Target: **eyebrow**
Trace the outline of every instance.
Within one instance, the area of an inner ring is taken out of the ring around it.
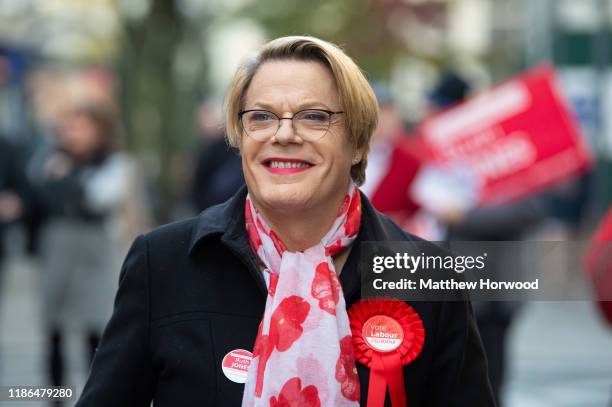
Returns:
[[[322,102],[316,101],[308,101],[307,101],[298,105],[297,111],[309,109],[316,109],[333,110],[327,105]],[[245,107],[245,110],[256,109],[260,109],[270,111],[275,113],[274,105],[264,102],[257,101],[249,108]]]

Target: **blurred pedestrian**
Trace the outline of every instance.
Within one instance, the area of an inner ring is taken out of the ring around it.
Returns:
[[[15,106],[18,99],[12,90],[15,86],[15,81],[19,72],[17,60],[17,55],[0,46],[0,97],[8,94],[9,98],[0,100],[0,290],[2,286],[2,275],[1,271],[4,258],[4,237],[7,226],[23,217],[25,210],[25,198],[27,187],[24,170],[24,162],[20,146],[8,140],[7,135],[16,135],[18,123]]]
[[[4,240],[5,232],[8,226],[22,218],[26,210],[27,182],[25,182],[24,166],[19,149],[14,144],[7,141],[4,137],[0,136],[0,293],[2,288],[2,271],[4,259]]]
[[[419,156],[419,147],[416,137],[410,137],[405,131],[403,119],[399,110],[395,103],[391,90],[386,83],[375,83],[373,87],[379,106],[379,119],[378,124],[372,136],[368,164],[366,171],[366,180],[361,189],[370,199],[375,208],[390,217],[401,227],[406,228],[407,223],[419,207],[410,197],[410,187],[412,182],[419,170],[421,163]]]
[[[453,241],[517,241],[524,240],[527,234],[535,229],[545,216],[546,206],[541,197],[532,197],[510,204],[478,207],[467,210],[450,210],[446,213],[438,214],[438,218],[447,229],[446,240]],[[513,319],[519,309],[519,303],[511,301],[474,301],[474,307],[477,321],[484,347],[488,358],[489,376],[499,407],[502,403],[500,398],[505,376],[506,365],[507,337]],[[514,267],[517,257],[516,246],[508,246],[508,250],[500,249],[497,255],[496,264],[500,267]],[[508,270],[493,269],[488,270],[498,275],[508,275]]]
[[[65,384],[64,359],[62,349],[67,332],[76,332],[85,336],[90,360],[93,356],[103,328],[110,314],[115,283],[115,271],[118,258],[118,243],[110,227],[114,215],[121,211],[122,206],[127,199],[130,186],[130,166],[128,158],[117,150],[117,127],[113,110],[103,105],[79,105],[59,117],[55,137],[56,144],[45,160],[42,173],[32,180],[39,204],[45,208],[48,218],[42,229],[40,238],[42,267],[43,309],[44,322],[48,335],[48,365],[50,380],[53,385]]]
[[[452,202],[445,202],[444,211],[434,214],[447,232],[444,240],[455,241],[521,241],[545,216],[547,205],[541,195],[527,198],[511,203],[480,206],[466,208],[461,203],[454,206]],[[488,361],[489,377],[498,405],[501,405],[501,392],[504,379],[506,360],[506,338],[513,319],[519,307],[518,302],[500,301],[480,301],[474,303],[476,318]],[[470,90],[468,82],[455,72],[450,71],[445,73],[429,95],[431,115],[463,102]],[[514,250],[500,250],[497,264],[502,267],[515,264],[516,254]],[[502,274],[504,270],[490,270]]]
[[[198,112],[198,128],[201,139],[197,154],[191,194],[192,205],[196,211],[200,212],[211,206],[224,202],[236,193],[244,183],[244,179],[239,152],[226,142],[221,110],[220,106],[216,106],[213,102],[207,101],[202,104]]]

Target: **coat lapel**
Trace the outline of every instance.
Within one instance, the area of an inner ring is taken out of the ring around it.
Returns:
[[[258,264],[256,255],[252,250],[248,241],[245,225],[244,210],[247,191],[246,187],[242,187],[232,198],[224,203],[207,209],[200,214],[197,224],[193,231],[190,246],[190,253],[197,249],[197,246],[207,239],[212,238],[217,238],[233,252],[242,261],[254,280],[262,295],[267,296],[267,288]],[[360,297],[359,293],[361,285],[360,262],[362,251],[361,242],[378,241],[404,240],[407,238],[395,228],[388,228],[388,221],[373,208],[366,196],[361,193],[362,213],[360,231],[352,246],[351,251],[340,275],[340,281],[348,307]]]

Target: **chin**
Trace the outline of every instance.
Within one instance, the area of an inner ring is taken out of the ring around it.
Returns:
[[[261,204],[275,210],[298,210],[307,207],[311,199],[311,194],[306,192],[308,189],[300,183],[294,184],[287,184],[271,185],[262,189],[260,193]]]

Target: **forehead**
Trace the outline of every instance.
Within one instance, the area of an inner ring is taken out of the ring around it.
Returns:
[[[245,107],[249,108],[259,104],[282,105],[286,107],[299,107],[310,104],[322,104],[327,107],[339,107],[337,89],[334,78],[329,69],[319,62],[311,61],[283,60],[265,61],[256,72],[245,95]]]

